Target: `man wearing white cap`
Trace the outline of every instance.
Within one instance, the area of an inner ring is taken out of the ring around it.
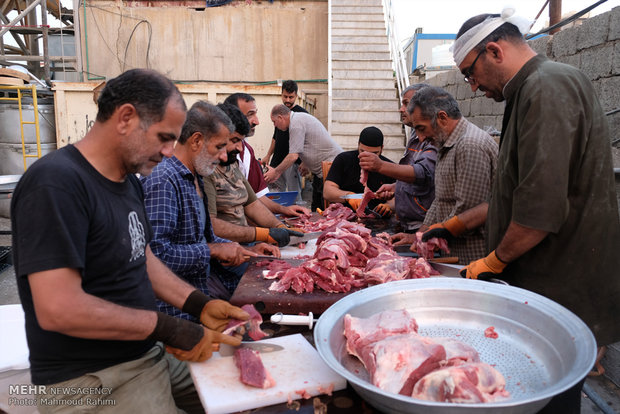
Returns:
[[[468,20],[460,29],[453,49],[455,61],[473,91],[480,90],[496,101],[506,101],[498,163],[498,171],[489,201],[429,230],[425,236],[452,234],[486,224],[489,255],[466,266],[467,278],[499,277],[509,283],[541,294],[563,305],[578,315],[590,327],[600,346],[620,341],[620,326],[615,319],[620,311],[620,278],[616,277],[619,267],[620,225],[614,185],[608,125],[591,82],[577,69],[536,54],[521,35],[530,28],[526,21],[514,16],[514,10],[507,9],[500,15],[479,15]],[[551,401],[544,412],[579,413],[581,383]]]

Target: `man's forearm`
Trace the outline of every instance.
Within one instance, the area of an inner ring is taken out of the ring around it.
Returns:
[[[338,202],[342,203],[347,201],[341,198],[341,197],[352,192],[340,189],[338,185],[334,181],[327,180],[324,185],[323,196],[327,201],[332,202]]]
[[[243,208],[247,217],[258,226],[267,228],[276,227],[282,224],[274,215],[265,205],[262,201],[257,200]]]
[[[291,153],[286,156],[282,161],[275,169],[279,176],[280,175],[290,167],[298,158],[298,154],[296,153]]]
[[[268,210],[274,214],[285,214],[285,211],[284,206],[281,205],[266,196],[263,196],[258,199],[267,207]]]
[[[502,262],[509,263],[517,259],[540,243],[549,233],[549,232],[526,227],[518,224],[513,221],[510,224],[501,242],[495,250],[497,256]]]
[[[237,225],[223,220],[213,216],[211,216],[211,220],[214,232],[217,236],[223,238],[240,243],[246,243],[255,241],[255,227],[246,227]]]
[[[479,227],[485,224],[488,210],[488,203],[482,203],[477,206],[465,211],[458,215],[459,220],[464,224],[468,231]]]
[[[156,312],[122,306],[85,292],[82,287],[82,278],[77,269],[62,268],[30,274],[28,279],[37,320],[42,329],[81,338],[112,340],[143,340],[154,330],[157,319]]]
[[[196,290],[196,288],[175,275],[164,263],[155,256],[147,245],[146,254],[146,258],[147,272],[155,293],[157,297],[163,301],[181,309],[187,298],[192,291]]]
[[[382,174],[395,179],[401,181],[409,183],[413,183],[416,179],[415,170],[413,166],[409,165],[402,165],[383,161],[381,166],[378,172]]]

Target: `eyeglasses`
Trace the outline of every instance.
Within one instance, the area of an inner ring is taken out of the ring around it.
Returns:
[[[486,50],[486,48],[483,48],[478,54],[472,63],[466,70],[462,72],[464,76],[464,81],[469,84],[473,82],[475,82],[475,80],[472,75],[473,73],[474,67],[476,63],[479,58]]]

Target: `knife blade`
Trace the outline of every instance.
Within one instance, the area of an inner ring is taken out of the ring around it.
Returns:
[[[260,255],[256,256],[246,256],[244,257],[250,261],[270,260],[281,260],[282,258],[280,257],[264,255]]]
[[[242,342],[240,346],[236,347],[227,344],[221,343],[219,345],[219,352],[221,356],[232,356],[237,349],[242,348],[247,348],[251,349],[260,353],[267,353],[280,351],[284,349],[282,346],[275,344],[263,342]]]
[[[355,194],[348,194],[341,197],[343,199],[361,199],[363,198],[363,194],[362,193],[359,193]]]
[[[322,231],[317,231],[319,232],[312,232],[306,233],[305,232],[303,236],[295,236],[291,235],[289,245],[295,245],[303,242],[307,242],[314,239],[318,238],[322,233]]]

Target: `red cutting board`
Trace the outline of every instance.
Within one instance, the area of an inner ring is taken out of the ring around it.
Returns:
[[[318,315],[322,313],[333,304],[345,296],[360,289],[354,289],[346,293],[330,293],[317,288],[311,293],[306,292],[298,294],[291,290],[284,292],[269,291],[269,287],[275,280],[267,280],[262,277],[262,271],[268,269],[264,267],[256,267],[255,263],[251,263],[238,285],[230,301],[233,305],[240,306],[252,303],[261,314],[273,314],[279,312],[287,314],[307,314],[311,312]],[[295,266],[301,264],[304,260],[296,259],[288,259],[287,261]]]
[[[331,388],[335,391],[346,388],[346,380],[332,370],[323,362],[315,348],[300,334],[271,338],[257,342],[277,344],[283,347],[283,350],[267,353],[261,353],[261,358],[265,367],[277,384],[273,388],[261,389],[242,384],[239,379],[239,372],[231,356],[223,357],[216,353],[207,361],[200,363],[189,363],[189,368],[202,404],[208,414],[229,413],[277,404],[301,398],[305,391],[310,397],[322,394]]]

